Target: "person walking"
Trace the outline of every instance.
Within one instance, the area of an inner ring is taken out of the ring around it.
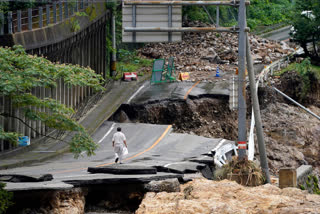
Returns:
[[[121,164],[123,163],[121,162],[124,155],[124,151],[127,147],[126,138],[124,134],[124,133],[121,132],[121,127],[119,127],[118,126],[116,134],[115,132],[112,139],[112,145],[114,149],[115,155],[115,162],[116,164],[119,160],[120,165]]]

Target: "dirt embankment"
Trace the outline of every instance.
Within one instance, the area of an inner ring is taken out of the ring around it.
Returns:
[[[145,197],[136,213],[141,214],[153,213],[158,214],[168,214],[179,213],[183,214],[204,213],[226,213],[230,214],[249,213],[271,213],[284,214],[319,213],[320,207],[320,196],[309,194],[305,191],[300,190],[296,188],[286,188],[282,190],[275,186],[268,184],[256,187],[245,187],[240,185],[235,182],[226,180],[220,181],[211,181],[202,179],[198,179],[181,186],[181,192],[169,193],[162,192],[160,193],[148,192]]]
[[[275,175],[281,167],[298,167],[303,164],[309,164],[313,166],[319,174],[320,170],[320,121],[311,115],[283,97],[267,86],[266,88],[260,89],[259,97],[261,104],[261,110],[262,120],[264,127],[265,139],[270,168]],[[302,87],[302,78],[294,72],[288,72],[279,78],[275,78],[271,81],[273,85],[286,94],[304,105],[316,114],[320,116],[320,102],[319,91],[320,82],[318,81],[313,82],[310,90],[305,97],[301,97]],[[258,159],[258,154],[255,155]]]
[[[111,119],[120,122],[136,122],[158,124],[172,124],[175,132],[188,133],[194,134],[206,137],[218,137],[235,140],[237,135],[236,113],[229,110],[228,105],[228,97],[214,98],[206,97],[208,98],[201,98],[189,99],[186,101],[170,100],[166,100],[138,105],[122,105],[120,108]]]

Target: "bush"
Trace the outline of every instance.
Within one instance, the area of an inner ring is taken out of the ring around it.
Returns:
[[[0,214],[6,213],[5,212],[9,207],[13,205],[12,199],[13,197],[13,193],[9,192],[4,189],[5,185],[4,183],[0,183]]]

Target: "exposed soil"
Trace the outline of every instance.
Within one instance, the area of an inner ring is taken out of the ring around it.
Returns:
[[[155,103],[149,103],[138,105],[127,105],[129,104],[122,105],[111,119],[112,120],[120,122],[134,122],[158,124],[172,124],[175,132],[188,133],[199,135],[206,137],[224,138],[234,140],[237,138],[237,117],[236,113],[229,110],[228,97],[213,98],[207,97],[202,98],[197,98],[185,100],[165,100]]]
[[[267,154],[269,161],[269,166],[272,174],[277,175],[280,168],[287,167],[298,167],[303,164],[310,164],[320,173],[320,123],[317,119],[279,95],[274,90],[267,86],[259,89],[259,96],[262,120],[264,129]],[[230,140],[236,140],[238,135],[237,131],[237,112],[229,110],[227,97],[193,97],[192,99],[184,100],[165,100],[137,105],[122,105],[111,119],[120,122],[136,122],[158,124],[173,124],[174,130],[176,132],[195,134],[206,137],[223,138]],[[277,87],[292,97],[299,100],[302,80],[298,75],[288,73],[279,78],[274,78],[269,80]],[[316,114],[320,116],[319,99],[317,99],[319,92],[316,90],[309,94],[302,104],[304,104]],[[247,101],[247,129],[249,133],[251,112],[250,95],[248,92]],[[259,159],[258,149],[257,147],[255,157]],[[312,88],[319,88],[319,85],[315,84]]]
[[[320,121],[311,115],[283,97],[270,88],[265,88],[259,101],[262,101],[261,108],[262,121],[264,126],[265,139],[270,168],[275,175],[279,169],[283,167],[298,167],[303,164],[311,164],[317,172],[320,173]],[[318,89],[320,85],[319,82],[313,82],[310,90],[305,97],[301,96],[302,86],[303,88],[302,78],[294,72],[289,72],[278,78],[276,78],[269,80],[282,91],[294,99],[300,102],[317,115],[320,115],[319,95],[319,91],[313,89]],[[259,159],[258,155],[255,156]]]
[[[197,179],[182,185],[180,192],[170,193],[162,192],[158,193],[152,192],[148,192],[135,214],[174,214],[213,213],[211,214],[220,213],[236,214],[253,213],[295,214],[310,213],[319,213],[320,207],[320,196],[310,194],[306,191],[303,191],[296,188],[290,188],[280,189],[274,185],[268,184],[256,187],[245,187],[233,181],[225,180],[219,182],[202,179]]]

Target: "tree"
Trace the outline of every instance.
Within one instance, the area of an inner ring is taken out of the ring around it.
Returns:
[[[50,98],[45,98],[41,99],[31,94],[31,89],[36,87],[55,88],[57,80],[63,78],[65,83],[75,86],[88,86],[96,90],[105,90],[101,85],[103,81],[102,77],[89,68],[85,68],[78,66],[54,63],[44,58],[26,54],[22,46],[15,46],[12,48],[0,48],[0,96],[4,96],[11,100],[13,105],[22,111],[25,118],[20,118],[6,111],[0,112],[0,117],[9,118],[14,118],[27,125],[25,119],[37,121],[40,121],[50,128],[72,132],[74,135],[69,143],[71,151],[77,158],[84,150],[88,156],[93,154],[97,146],[83,127],[70,117],[74,112],[72,108],[68,108],[55,100]],[[0,139],[15,143],[20,134],[15,132],[6,132],[0,124]],[[40,108],[46,108],[50,112],[45,112],[36,110]]]
[[[295,14],[293,15],[291,23],[294,29],[291,35],[295,41],[297,41],[304,50],[306,56],[311,58],[312,61],[319,61],[320,58],[317,52],[317,44],[320,40],[320,0],[297,0],[295,8]],[[307,47],[308,43],[312,43],[313,51],[309,51]]]

